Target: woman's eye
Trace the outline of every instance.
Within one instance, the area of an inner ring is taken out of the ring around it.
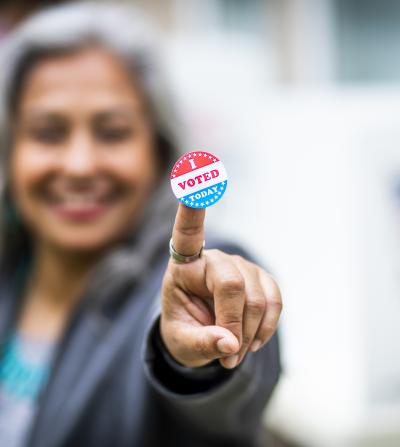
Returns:
[[[35,140],[41,143],[48,144],[57,144],[62,142],[66,136],[65,130],[58,128],[38,128],[36,129],[32,129],[30,133]]]
[[[130,138],[133,132],[133,131],[130,127],[126,127],[122,128],[123,127],[115,128],[104,128],[96,130],[96,135],[98,139],[103,142],[110,143],[117,143],[122,142]]]

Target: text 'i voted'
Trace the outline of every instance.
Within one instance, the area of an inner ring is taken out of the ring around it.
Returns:
[[[201,151],[187,153],[178,159],[173,168],[170,176],[171,186],[174,193],[178,200],[189,207],[196,208],[205,208],[218,202],[225,192],[227,185],[227,173],[221,161],[214,155],[210,153]]]

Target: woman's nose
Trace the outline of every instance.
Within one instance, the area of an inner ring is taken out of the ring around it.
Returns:
[[[63,169],[65,174],[76,177],[89,177],[94,175],[96,171],[98,163],[94,139],[85,132],[77,132],[76,134],[72,135],[65,149],[63,160]]]

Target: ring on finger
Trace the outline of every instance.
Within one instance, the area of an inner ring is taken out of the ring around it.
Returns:
[[[171,237],[169,244],[169,252],[171,257],[178,263],[188,263],[193,262],[200,258],[205,245],[205,241],[203,241],[203,244],[200,250],[196,253],[192,255],[187,256],[179,253],[176,251],[173,245],[173,241]]]

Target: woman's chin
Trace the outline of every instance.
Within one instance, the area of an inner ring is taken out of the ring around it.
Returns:
[[[53,235],[53,237],[47,236],[47,242],[59,251],[68,254],[76,254],[83,255],[93,253],[98,253],[110,247],[116,240],[115,235],[105,234],[97,234],[93,232],[79,232],[78,234],[58,235]]]
[[[55,214],[53,210],[44,209],[43,216],[47,221],[46,225],[40,228],[40,239],[47,241],[51,245],[63,251],[76,253],[97,252],[101,251],[115,243],[128,228],[131,228],[133,210],[120,209],[122,207],[114,206],[107,210],[91,210],[86,213],[81,210],[72,215],[69,209],[69,215],[62,215],[61,211]],[[39,230],[37,223],[35,226]]]

